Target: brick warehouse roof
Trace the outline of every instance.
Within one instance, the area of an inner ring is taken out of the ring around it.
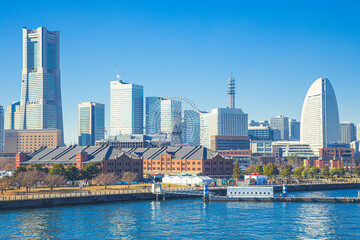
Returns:
[[[202,159],[211,159],[220,153],[201,146],[193,147],[172,147],[150,148],[134,148],[122,149],[120,150],[108,145],[96,146],[80,146],[72,145],[67,147],[45,148],[41,148],[32,153],[27,154],[27,161],[23,162],[23,164],[39,163],[45,164],[52,163],[62,163],[67,164],[72,163],[76,163],[76,154],[80,152],[86,152],[88,155],[88,162],[100,162],[103,160],[115,159],[123,154],[127,155],[130,159],[139,160],[140,158],[147,159],[160,159],[161,156],[166,153],[172,156],[172,159],[178,160],[181,159],[197,160]],[[228,157],[221,155],[222,157],[227,159]]]
[[[196,160],[201,159],[210,159],[214,157],[218,154],[217,152],[201,146],[195,147],[172,147],[150,148],[134,148],[120,149],[126,152],[131,154],[135,154],[144,159],[160,159],[161,155],[165,153],[171,155],[173,159],[177,160],[182,159]],[[228,157],[221,155],[224,158],[228,158]]]
[[[27,154],[27,161],[22,163],[28,164],[35,163],[76,163],[76,154],[80,152],[86,152],[88,155],[88,162],[99,162],[103,160],[115,159],[115,157],[119,157],[123,154],[127,155],[130,158],[139,160],[140,158],[138,156],[122,151],[106,145],[102,146],[79,146],[73,145],[68,147],[46,148],[41,148],[32,153]]]

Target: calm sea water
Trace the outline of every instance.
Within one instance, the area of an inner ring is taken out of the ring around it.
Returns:
[[[360,239],[360,204],[348,204],[284,203],[260,203],[216,202],[204,203],[199,199],[181,199],[179,200],[168,200],[164,202],[147,201],[139,202],[125,202],[91,205],[86,205],[50,208],[46,209],[29,209],[5,211],[0,212],[0,239],[7,239]],[[357,196],[358,190],[343,190],[335,191],[291,193],[291,195],[302,196]]]

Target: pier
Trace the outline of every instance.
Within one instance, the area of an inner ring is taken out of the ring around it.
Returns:
[[[360,203],[360,198],[356,197],[282,197],[260,198],[243,198],[220,196],[216,196],[218,197],[213,197],[208,199],[208,201],[213,202],[298,202],[302,203],[306,202],[313,203]]]

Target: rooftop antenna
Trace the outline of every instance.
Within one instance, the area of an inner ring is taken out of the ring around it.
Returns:
[[[117,80],[122,81],[121,78],[121,77],[118,70],[116,70],[116,76]]]
[[[235,108],[235,80],[232,76],[232,71],[230,77],[228,80],[228,92],[229,104],[229,108]]]

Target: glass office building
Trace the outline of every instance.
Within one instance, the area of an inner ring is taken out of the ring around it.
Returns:
[[[110,135],[113,136],[129,134],[143,134],[143,86],[124,82],[122,80],[110,81]]]
[[[156,134],[160,132],[160,119],[159,115],[161,114],[160,106],[161,104],[161,100],[163,100],[163,98],[159,97],[146,97],[146,134]]]
[[[32,30],[23,27],[23,58],[22,81],[19,120],[19,129],[56,129],[63,130],[62,106],[60,80],[60,57],[59,53],[60,49],[59,43],[60,37],[58,31],[49,31],[43,27]]]
[[[5,129],[8,130],[15,130],[19,129],[19,118],[20,106],[20,102],[13,102],[11,105],[7,106],[7,108],[5,118]]]
[[[95,145],[95,141],[104,139],[105,135],[105,108],[104,104],[97,103],[91,102],[84,102],[78,105],[78,142],[79,146],[91,145],[91,146]]]

